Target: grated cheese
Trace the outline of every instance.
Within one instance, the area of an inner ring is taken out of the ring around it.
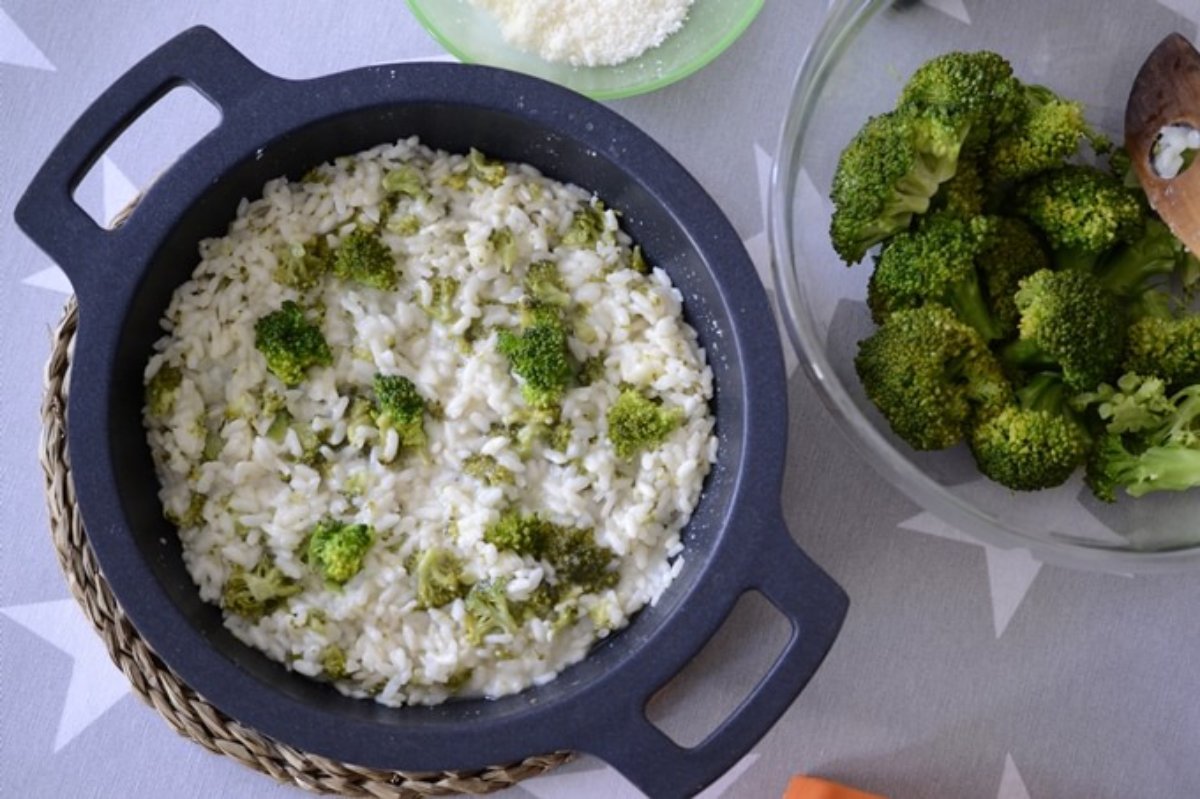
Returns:
[[[681,27],[694,0],[469,0],[473,5],[495,15],[499,20],[504,39],[515,47],[535,54],[548,61],[590,67],[621,64],[657,46]]]

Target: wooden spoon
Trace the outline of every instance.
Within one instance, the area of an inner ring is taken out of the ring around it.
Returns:
[[[1135,79],[1126,108],[1125,121],[1125,143],[1134,169],[1151,205],[1191,253],[1200,254],[1200,163],[1172,178],[1159,177],[1152,164],[1152,148],[1163,126],[1178,124],[1200,129],[1200,53],[1181,35],[1176,33],[1168,36],[1150,53]]]

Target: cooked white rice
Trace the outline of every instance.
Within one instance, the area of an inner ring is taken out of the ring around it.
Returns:
[[[1200,132],[1188,125],[1169,125],[1162,128],[1154,145],[1152,155],[1155,172],[1162,178],[1169,179],[1176,177],[1186,168],[1188,154],[1200,149]]]
[[[217,604],[234,567],[250,570],[265,557],[304,589],[257,622],[226,612],[226,625],[238,638],[302,674],[326,679],[321,660],[332,646],[345,653],[345,677],[334,681],[342,692],[392,705],[438,703],[452,694],[500,696],[548,681],[646,604],[656,602],[683,565],[680,537],[717,450],[710,411],[711,375],[693,330],[682,320],[680,295],[660,268],[643,274],[629,267],[632,250],[611,209],[603,215],[610,239],[588,248],[560,243],[576,212],[596,202],[585,190],[546,179],[528,165],[509,164],[501,185],[446,177],[464,173],[467,157],[431,151],[412,138],[325,164],[304,181],[272,180],[258,200],[242,202],[226,236],[201,242],[199,267],[174,295],[145,374],[147,383],[168,363],[184,376],[167,415],[144,415],[167,516],[180,521],[202,496],[202,522],[180,528],[185,563],[205,600]],[[477,647],[467,640],[463,599],[429,610],[418,609],[407,558],[433,545],[454,551],[471,580],[507,578],[508,598],[518,603],[551,576],[543,563],[485,543],[483,531],[510,508],[537,514],[557,524],[593,529],[596,541],[620,556],[617,587],[581,596],[578,621],[560,630],[534,616],[513,635],[493,634]],[[497,330],[519,327],[524,269],[536,259],[556,262],[579,318],[568,344],[577,361],[603,356],[603,379],[566,392],[561,416],[572,424],[569,445],[561,453],[538,441],[527,455],[496,427],[528,413],[519,384],[496,345]],[[331,247],[359,225],[373,226],[386,206],[382,178],[403,163],[418,169],[428,192],[418,197],[400,196],[390,220],[415,217],[420,226],[411,236],[379,229],[401,270],[397,289],[386,292],[330,277],[306,295],[274,281],[278,254],[323,234]],[[347,428],[349,393],[369,388],[377,372],[406,376],[443,411],[424,420],[429,442],[424,453],[398,451],[394,435],[348,444],[359,432]],[[334,355],[332,367],[311,367],[302,385],[289,389],[270,372],[255,345],[255,323],[289,299],[325,309],[319,325]],[[685,420],[661,446],[622,461],[607,438],[606,414],[625,383],[685,412]],[[298,552],[313,526],[326,517],[371,525],[376,533],[362,570],[340,588],[327,586]],[[283,397],[295,425],[309,425],[323,439],[321,470],[299,463],[302,444],[292,429],[278,443],[266,434],[275,416],[263,407],[272,393]],[[421,310],[430,301],[429,279],[439,275],[458,279],[457,319],[446,325]],[[487,453],[516,475],[513,485],[490,487],[462,472],[465,457]],[[508,272],[488,237],[501,226],[513,231],[518,257]],[[470,346],[462,342],[474,321],[489,332]]]

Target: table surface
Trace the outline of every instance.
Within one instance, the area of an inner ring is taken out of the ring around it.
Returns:
[[[819,674],[770,733],[705,796],[776,797],[794,772],[820,775],[893,797],[1012,799],[1196,796],[1200,780],[1193,739],[1200,726],[1197,624],[1200,584],[1188,576],[1128,577],[1081,573],[1038,564],[1027,552],[985,548],[923,513],[852,452],[789,355],[790,449],[785,515],[796,540],[848,590],[853,603],[842,634]],[[0,442],[0,794],[7,796],[301,796],[299,788],[283,786],[175,735],[151,709],[136,700],[68,593],[53,556],[36,457],[41,371],[70,286],[52,262],[16,230],[11,211],[38,164],[91,100],[143,55],[191,24],[209,24],[266,70],[288,77],[307,77],[374,63],[445,57],[399,0],[222,0],[139,3],[0,0],[0,236],[6,254],[0,265]],[[726,210],[770,287],[764,212],[773,153],[798,64],[825,11],[823,0],[773,0],[741,40],[706,70],[656,93],[610,104],[671,150]],[[654,710],[665,730],[694,742],[723,717],[769,662],[785,626],[762,602],[747,602]],[[111,148],[81,185],[76,199],[93,215],[108,219],[216,118],[204,100],[170,96]],[[640,794],[617,773],[591,757],[501,793],[505,797],[628,797]],[[923,0],[966,25],[978,0]]]

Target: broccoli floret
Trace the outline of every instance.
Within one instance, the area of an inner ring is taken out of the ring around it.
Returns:
[[[416,169],[406,164],[387,172],[382,179],[381,184],[384,191],[390,194],[400,194],[412,197],[421,197],[424,193],[424,187],[421,175]]]
[[[416,448],[423,447],[427,440],[423,425],[426,402],[410,379],[403,376],[376,374],[373,383],[375,398],[375,423],[381,431],[396,430],[402,446]]]
[[[606,368],[604,355],[589,357],[581,363],[577,377],[577,382],[582,386],[588,386],[604,380],[606,376]]]
[[[295,301],[284,301],[280,309],[259,319],[255,326],[255,346],[264,356],[268,370],[288,386],[297,386],[302,382],[308,369],[314,366],[327,366],[333,363],[332,353],[319,328],[306,321],[303,309]]]
[[[471,147],[467,160],[469,173],[485,184],[495,187],[501,186],[507,174],[507,170],[504,164],[497,160],[490,159],[477,149]]]
[[[504,513],[499,520],[485,529],[483,539],[501,550],[508,550],[524,556],[540,559],[545,555],[550,541],[560,533],[561,528],[535,514],[522,514],[513,509]]]
[[[332,253],[324,236],[317,236],[306,243],[293,245],[276,253],[277,264],[273,274],[274,280],[282,285],[306,291],[317,286],[331,270],[333,263]]]
[[[960,155],[955,175],[947,181],[941,184],[931,201],[929,210],[947,214],[964,219],[970,219],[984,213],[988,200],[988,192],[981,168],[976,158]]]
[[[1165,318],[1149,316],[1134,321],[1129,328],[1127,345],[1123,365],[1125,371],[1160,378],[1169,386],[1182,386],[1200,383],[1200,316],[1191,315],[1179,318]]]
[[[1017,403],[983,420],[971,430],[970,445],[978,467],[985,476],[1011,489],[1023,491],[1039,490],[1061,485],[1083,464],[1090,444],[1086,430],[1069,408],[1061,377],[1042,373],[1017,392]]]
[[[447,549],[434,547],[424,551],[418,556],[415,566],[418,607],[426,609],[444,606],[462,596],[465,590],[462,578],[462,564],[459,558]]]
[[[146,405],[151,415],[157,417],[165,417],[171,413],[183,378],[182,371],[177,367],[167,364],[163,364],[147,384],[145,394]]]
[[[428,281],[431,289],[431,298],[428,305],[423,305],[422,309],[432,318],[446,324],[451,324],[458,318],[459,314],[454,302],[459,286],[459,281],[452,276],[435,276]]]
[[[1138,497],[1157,491],[1178,491],[1200,486],[1200,385],[1191,385],[1168,398],[1165,384],[1159,379],[1127,374],[1118,382],[1118,391],[1103,385],[1096,394],[1109,397],[1099,403],[1100,418],[1109,420],[1104,434],[1100,436],[1089,457],[1087,468],[1087,481],[1096,496],[1103,501],[1115,501],[1116,490],[1122,487],[1129,496]]]
[[[465,602],[466,617],[465,624],[468,641],[473,645],[478,646],[482,644],[485,637],[494,634],[514,635],[521,626],[512,612],[507,594],[507,577],[494,580],[484,581],[475,584],[466,595]]]
[[[499,548],[547,562],[554,568],[557,582],[575,587],[586,593],[614,586],[619,576],[612,568],[615,559],[611,551],[597,544],[592,529],[559,526],[534,514],[522,514],[516,511],[507,511],[497,522],[485,529],[484,540]]]
[[[1019,188],[1015,197],[1014,210],[1044,233],[1053,250],[1071,253],[1095,254],[1103,252],[1118,244],[1135,240],[1142,232],[1145,219],[1141,198],[1137,191],[1126,187],[1110,174],[1091,167],[1076,165],[1067,165],[1041,174]]]
[[[955,176],[958,152],[936,155],[918,149],[916,134],[909,119],[895,111],[870,118],[842,153],[833,177],[831,197],[835,207],[830,232],[833,248],[847,264],[859,263],[870,248],[909,226],[914,216],[925,213],[940,184]]]
[[[539,305],[562,307],[570,305],[571,297],[564,284],[557,265],[551,261],[538,261],[530,264],[523,283],[526,296],[530,302]]]
[[[1125,325],[1120,306],[1113,295],[1105,290],[1091,274],[1086,272],[1041,270],[1021,281],[1015,300],[1020,315],[1019,338],[1003,350],[1003,360],[1011,366],[1037,371],[1059,371],[1068,388],[1077,391],[1090,389],[1109,377],[1118,368],[1124,348]]]
[[[979,415],[986,416],[1012,403],[1011,388],[1000,366],[977,331],[958,320],[950,310],[933,304],[897,312],[861,344],[854,364],[865,392],[888,421],[894,432],[917,450],[943,449],[962,441]]]
[[[325,647],[321,652],[319,657],[323,673],[331,680],[339,680],[345,678],[348,674],[346,666],[346,655],[344,650],[339,646],[331,644]]]
[[[286,599],[300,592],[302,587],[281,572],[269,558],[264,556],[249,572],[239,565],[234,566],[222,589],[221,605],[226,610],[254,622],[281,607]]]
[[[658,447],[681,425],[684,419],[684,412],[678,408],[664,408],[660,402],[644,395],[634,387],[622,391],[607,411],[606,418],[608,431],[607,436],[619,458],[629,460],[641,451]]]
[[[1025,109],[1026,99],[1024,87],[1014,76],[1011,64],[997,53],[986,51],[946,53],[926,62],[915,71],[901,92],[897,107],[918,120],[928,131],[924,137],[946,140],[953,149],[975,150],[1017,123]]]
[[[354,281],[379,290],[393,290],[397,284],[397,273],[395,257],[385,243],[375,234],[360,228],[357,228],[342,239],[334,254],[333,271],[338,278]]]
[[[1049,268],[1051,263],[1036,234],[1023,222],[1014,218],[995,216],[985,216],[972,219],[972,227],[979,241],[979,248],[976,254],[975,263],[985,290],[990,310],[1004,337],[1008,337],[1016,332],[1020,316],[1014,299],[1021,280],[1039,270]]]
[[[1176,239],[1167,226],[1155,218],[1151,217],[1146,220],[1139,237],[1097,258],[1093,267],[1097,276],[1106,289],[1124,299],[1134,313],[1144,310],[1154,310],[1155,299],[1150,299],[1150,308],[1142,306],[1143,300],[1154,297],[1151,293],[1165,279],[1173,274],[1179,274],[1186,269],[1190,257],[1183,245]]]
[[[306,550],[306,561],[321,574],[328,583],[339,585],[346,583],[362,569],[364,558],[375,538],[373,528],[364,524],[349,524],[326,518],[318,523],[308,536]]]
[[[502,329],[497,336],[497,350],[508,358],[513,373],[522,380],[522,393],[527,403],[536,408],[546,409],[556,407],[573,379],[575,370],[567,344],[567,334],[561,319],[549,314],[537,314],[519,335]]]
[[[647,274],[651,271],[649,265],[644,256],[642,249],[640,245],[634,245],[631,252],[629,268],[641,274]]]
[[[474,454],[466,458],[463,462],[463,469],[464,473],[481,481],[490,486],[512,485],[515,479],[512,471],[500,464],[494,456],[483,454]]]
[[[997,137],[987,151],[987,167],[990,180],[999,184],[1014,183],[1060,166],[1076,153],[1082,140],[1088,140],[1097,151],[1105,151],[1109,148],[1106,140],[1091,128],[1084,117],[1084,109],[1082,103],[1062,99],[1048,88],[1040,86],[1025,86],[1025,109],[1014,127]]]
[[[574,213],[568,229],[562,238],[562,244],[579,248],[594,248],[600,243],[612,244],[615,240],[613,231],[607,229],[607,215],[604,203],[595,198],[588,206]]]
[[[510,273],[519,256],[519,250],[512,230],[507,227],[501,227],[493,230],[489,235],[488,241],[493,251],[499,259],[503,273]]]
[[[976,329],[985,340],[999,339],[1001,332],[986,303],[975,266],[975,258],[980,249],[980,243],[969,222],[946,214],[938,214],[924,219],[915,231],[899,232],[885,245],[869,283],[868,304],[877,323],[883,323],[892,312],[931,303],[949,307],[962,321]]]

